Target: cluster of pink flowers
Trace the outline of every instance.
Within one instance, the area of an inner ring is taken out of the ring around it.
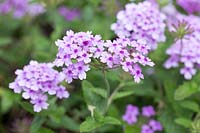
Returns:
[[[70,9],[64,6],[62,6],[58,8],[58,11],[60,15],[64,17],[67,21],[72,21],[80,16],[80,11],[77,9]]]
[[[165,25],[164,21],[167,17],[162,13],[160,12],[156,4],[153,3],[149,1],[145,1],[138,4],[132,3],[126,5],[125,10],[122,10],[118,12],[117,17],[117,22],[111,25],[111,29],[120,37],[127,37],[133,40],[143,39],[147,41],[147,45],[148,45],[152,48],[150,49],[154,49],[156,48],[158,43],[160,42],[164,42],[165,41],[165,37],[164,33],[166,25]]]
[[[90,33],[92,32],[81,32],[75,33],[72,31],[67,31],[66,34],[67,35],[63,37],[63,40],[60,40],[56,41],[56,45],[58,46],[58,50],[57,57],[54,63],[55,63],[56,66],[61,66],[65,65],[64,69],[63,67],[63,72],[65,73],[66,77],[66,81],[69,83],[71,83],[73,79],[79,79],[81,80],[86,79],[86,72],[90,70],[89,65],[90,61],[91,63],[91,58],[97,58],[101,55],[104,50],[103,45],[103,41],[101,40],[101,36],[98,35],[94,36]]]
[[[59,47],[57,57],[55,61],[55,65],[60,66],[66,65],[64,66],[63,71],[66,75],[66,82],[71,83],[74,79],[78,79],[82,80],[86,78],[86,72],[90,70],[91,60],[97,60],[101,65],[103,64],[110,69],[120,67],[125,71],[130,73],[134,78],[136,83],[145,77],[143,77],[142,71],[139,65],[140,64],[144,66],[148,65],[149,66],[153,66],[154,64],[146,55],[150,47],[147,46],[145,40],[131,41],[126,38],[119,38],[113,41],[108,40],[104,42],[99,35],[94,36],[89,32],[81,32],[75,33],[72,31],[67,31],[66,36],[61,40],[56,41],[56,45]]]
[[[153,107],[154,106],[144,106],[142,109],[142,111],[141,116],[143,117],[147,117],[145,118],[150,119],[147,124],[142,125],[141,132],[142,133],[153,133],[157,131],[161,131],[163,130],[162,126],[160,122],[150,118],[154,116],[155,116],[156,113]],[[128,105],[127,105],[125,113],[122,118],[124,118],[122,119],[130,125],[134,125],[133,124],[137,123],[138,119],[140,115],[140,112],[138,107],[130,104]]]
[[[39,112],[43,109],[47,109],[48,107],[47,99],[47,94],[51,95],[55,95],[60,99],[69,97],[69,94],[62,85],[58,85],[64,80],[65,76],[63,73],[59,73],[59,72],[53,69],[53,65],[49,63],[39,63],[36,61],[30,61],[30,65],[24,66],[23,70],[16,70],[15,74],[17,75],[15,81],[9,84],[9,87],[14,90],[15,93],[22,93],[22,97],[25,99],[30,99],[30,103],[34,105],[34,110],[35,112]]]
[[[16,18],[20,18],[26,15],[27,13],[30,16],[35,16],[40,14],[44,12],[45,12],[44,6],[38,3],[29,3],[29,1],[27,0],[6,0],[2,3],[0,3],[0,14],[6,14],[10,12],[13,12],[13,16]]]
[[[180,71],[181,74],[184,75],[185,79],[191,79],[193,75],[195,75],[197,70],[195,69],[198,69],[200,64],[200,52],[199,54],[200,48],[200,37],[199,39],[200,31],[200,25],[199,27],[200,18],[196,16],[191,15],[187,16],[179,14],[177,14],[175,19],[170,23],[173,24],[173,26],[169,25],[170,30],[176,32],[176,28],[174,28],[174,26],[175,25],[179,25],[176,23],[180,23],[183,22],[188,25],[186,30],[185,28],[186,32],[188,30],[192,31],[190,33],[185,35],[183,38],[179,39],[177,39],[173,45],[169,48],[166,51],[169,56],[170,54],[170,58],[165,62],[164,66],[168,69],[174,67],[178,67],[181,63],[181,67],[182,67]],[[183,66],[182,64],[183,62]]]
[[[176,0],[177,4],[182,7],[186,12],[187,10],[187,13],[191,14],[196,12],[200,12],[200,0]]]

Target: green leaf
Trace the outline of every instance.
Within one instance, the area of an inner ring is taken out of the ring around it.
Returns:
[[[41,127],[43,128],[39,128],[37,132],[38,133],[53,133],[55,132],[50,129],[46,128]]]
[[[175,122],[180,125],[185,127],[186,128],[190,128],[191,127],[192,121],[188,119],[184,118],[177,118],[176,120],[175,118]]]
[[[32,114],[35,114],[34,110],[33,112],[33,107],[30,103],[26,102],[20,102],[20,105],[27,111]]]
[[[13,93],[13,92],[6,88],[1,88],[0,86],[0,95],[1,101],[0,99],[1,111],[2,113],[6,113],[8,110],[9,112],[9,110],[16,102],[20,100],[20,96],[16,94]]]
[[[199,90],[198,85],[194,82],[185,82],[183,85],[179,86],[179,87],[175,92],[175,100],[182,100],[186,98],[191,96],[193,94],[198,92]]]
[[[103,110],[105,106],[106,102],[105,103],[105,98],[104,98],[98,94],[96,93],[94,93],[95,86],[94,88],[93,85],[89,82],[85,80],[85,81],[82,82],[82,87],[84,98],[88,106],[92,106],[96,107],[97,111],[102,112],[104,112],[104,110]]]
[[[102,126],[104,124],[102,123],[96,122],[94,118],[90,117],[88,117],[80,126],[80,132],[88,132],[93,130],[97,128]]]
[[[64,116],[62,119],[61,123],[64,128],[65,126],[65,128],[70,130],[73,131],[78,131],[79,127],[78,123],[77,123],[71,118],[67,116]]]
[[[106,124],[119,125],[121,125],[121,122],[117,119],[113,117],[108,116],[106,117],[105,117],[103,122]]]
[[[31,125],[30,132],[33,133],[37,133],[40,128],[45,121],[47,119],[45,117],[37,116],[33,119],[33,121]]]
[[[187,133],[190,132],[183,127],[175,123],[174,119],[176,116],[174,111],[170,109],[172,108],[171,107],[167,107],[167,108],[163,110],[159,116],[158,120],[161,122],[164,128],[166,133]]]
[[[125,133],[141,133],[141,130],[138,126],[134,125],[130,126],[132,125],[126,125],[125,128]]]
[[[103,114],[102,114],[99,112],[95,110],[94,111],[94,117],[97,122],[103,122],[104,121],[104,117]]]
[[[192,126],[191,131],[191,133],[198,133],[200,130],[200,119],[195,120],[193,123],[192,121],[192,125],[190,126]]]
[[[123,91],[122,93],[122,91],[115,94],[115,96],[113,97],[113,101],[114,100],[125,97],[129,96],[133,94],[134,94],[134,90],[131,90],[127,91]]]
[[[4,46],[12,42],[12,39],[9,37],[3,37],[1,38],[0,39],[0,46]]]
[[[107,94],[108,93],[104,90],[106,89],[98,88],[93,88],[92,91],[97,94],[104,98],[106,98]]]
[[[195,103],[197,102],[186,100],[188,101],[182,101],[180,104],[182,107],[190,110],[195,112],[199,112],[199,107],[198,103]]]

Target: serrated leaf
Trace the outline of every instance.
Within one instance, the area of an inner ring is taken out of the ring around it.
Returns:
[[[176,120],[175,118],[175,123],[176,123],[180,125],[185,127],[186,128],[187,128],[191,127],[192,121],[188,119],[184,118],[177,118]]]
[[[102,126],[103,124],[104,123],[100,123],[96,122],[94,118],[90,117],[88,117],[82,124],[81,122],[80,128],[80,132],[88,132],[93,130],[97,128]]]
[[[134,90],[130,91],[129,89],[129,91],[125,91],[116,93],[114,97],[113,96],[113,100],[114,100],[125,97],[129,96],[133,94],[134,94]]]
[[[188,101],[182,101],[180,104],[182,107],[190,110],[195,112],[199,112],[199,106],[196,102],[187,100]]]
[[[198,92],[199,90],[198,85],[194,82],[185,82],[183,85],[179,86],[179,87],[175,92],[175,100],[182,100],[186,98],[191,96],[193,94]]]
[[[40,128],[45,121],[47,119],[45,117],[37,116],[33,119],[30,130],[30,133],[37,133]]]
[[[122,123],[117,119],[113,117],[108,116],[104,118],[104,123],[106,124],[119,125]]]

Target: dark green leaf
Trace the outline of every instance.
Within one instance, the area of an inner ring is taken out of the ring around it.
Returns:
[[[33,121],[31,125],[30,132],[33,133],[37,133],[40,128],[45,121],[47,119],[45,117],[37,116],[33,119]]]

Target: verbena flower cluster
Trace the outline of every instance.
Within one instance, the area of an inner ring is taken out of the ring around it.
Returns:
[[[77,9],[70,9],[64,6],[62,6],[58,8],[58,11],[60,15],[64,17],[67,21],[72,21],[80,16],[80,11]]]
[[[187,13],[191,14],[196,12],[200,12],[200,1],[198,0],[176,0],[177,4],[183,8]]]
[[[69,97],[69,94],[62,85],[58,85],[64,80],[65,75],[53,69],[53,65],[49,63],[39,63],[36,61],[30,61],[30,64],[26,66],[21,70],[16,70],[15,74],[17,75],[15,81],[9,84],[9,87],[14,90],[15,93],[22,93],[22,97],[25,99],[30,99],[30,103],[34,105],[34,110],[35,112],[39,112],[43,109],[47,109],[49,104],[47,102],[48,99],[47,94],[51,95],[55,95],[60,99]]]
[[[7,13],[13,12],[13,16],[16,18],[20,18],[26,15],[33,16],[39,15],[40,14],[44,12],[45,12],[44,6],[38,3],[29,3],[29,1],[27,0],[6,0],[2,3],[0,3],[0,14],[9,14]]]
[[[186,79],[191,79],[193,75],[195,75],[200,64],[200,52],[199,54],[200,48],[200,36],[199,38],[200,32],[200,28],[199,21],[200,23],[200,18],[192,15],[187,16],[179,14],[180,15],[176,15],[176,19],[171,23],[174,25],[171,25],[170,30],[176,32],[179,27],[177,27],[178,24],[178,22],[180,26],[180,23],[184,22],[188,28],[184,30],[189,30],[191,31],[182,38],[178,38],[172,46],[166,51],[169,56],[170,54],[170,58],[165,62],[164,66],[168,69],[174,67],[181,67],[180,72],[184,77]],[[176,27],[175,29],[174,26]]]
[[[64,35],[63,40],[58,40],[55,44],[59,47],[57,57],[55,61],[55,65],[60,66],[65,66],[62,71],[66,74],[66,82],[71,83],[74,79],[78,79],[82,80],[86,78],[86,72],[90,70],[90,65],[99,65],[109,69],[120,67],[125,71],[130,73],[134,78],[136,83],[145,77],[143,77],[142,71],[139,65],[147,66],[153,66],[154,64],[149,58],[145,56],[150,48],[146,44],[146,40],[131,41],[126,38],[119,38],[113,41],[108,40],[104,42],[99,35],[94,36],[89,32],[81,32],[75,33],[72,31],[67,31],[65,37]],[[92,60],[96,61],[99,64],[93,64]]]
[[[118,12],[117,17],[117,22],[111,25],[111,29],[120,37],[127,37],[133,40],[143,39],[147,41],[147,45],[148,45],[152,48],[150,49],[154,49],[156,48],[158,43],[160,42],[164,42],[165,41],[165,37],[164,33],[166,25],[165,25],[164,21],[167,17],[162,13],[161,13],[156,5],[148,1],[145,1],[138,4],[132,3],[126,5],[125,10],[122,10]]]
[[[156,113],[153,107],[154,106],[146,106],[142,107],[142,111],[140,115],[140,113],[139,108],[136,106],[130,104],[128,105],[127,105],[125,113],[122,118],[122,119],[130,125],[132,125],[136,124],[139,120],[140,117],[144,117],[146,118],[148,122],[147,124],[143,124],[141,128],[141,133],[153,133],[157,131],[161,131],[163,130],[162,126],[160,122],[155,120],[150,117],[152,117],[156,115]]]

